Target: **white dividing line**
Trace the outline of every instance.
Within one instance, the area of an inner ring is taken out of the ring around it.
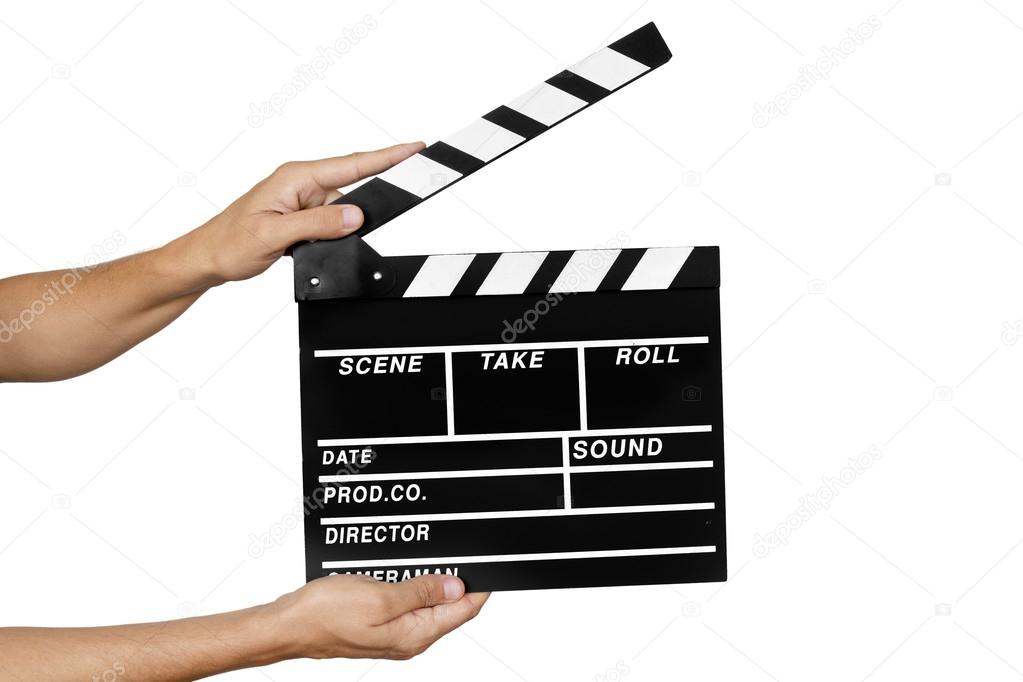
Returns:
[[[467,434],[389,437],[326,439],[318,439],[317,447],[357,445],[416,444],[512,440],[550,439],[566,437],[574,438],[612,436],[649,435],[708,432],[712,431],[712,425],[690,425],[686,426],[601,429],[583,431],[579,430]]]
[[[445,352],[445,392],[446,408],[447,434],[450,436],[454,435],[454,420],[453,397],[453,361],[451,352]]]
[[[321,563],[324,569],[334,569],[415,565],[439,565],[504,562],[605,558],[655,556],[670,555],[712,553],[716,552],[716,546],[691,546],[689,547],[674,547],[558,552],[473,556],[461,556],[399,559],[375,559],[340,561],[326,561]]]
[[[710,341],[707,336],[692,336],[690,337],[677,337],[633,339],[587,340],[556,342],[545,342],[449,345],[383,348],[333,349],[314,350],[314,357],[336,357],[359,356],[425,354],[447,352],[473,352],[511,350],[535,350],[583,348],[624,347],[663,345],[683,345],[706,344]]]
[[[572,508],[572,500],[570,466],[568,437],[562,437],[562,444],[563,466],[562,464],[563,474],[564,506],[567,510]]]
[[[421,480],[434,479],[474,478],[492,476],[515,476],[560,475],[563,470],[563,466],[553,466],[549,467],[529,467],[482,470],[460,470],[403,472],[374,474],[328,475],[320,476],[318,480],[322,483],[356,483],[360,481],[383,481],[413,479]]]
[[[491,519],[600,515],[715,510],[715,502],[691,503],[601,507],[583,508],[517,510],[482,512],[461,512],[353,517],[325,517],[320,520],[321,525],[347,525],[377,523]]]
[[[359,481],[385,481],[411,479],[441,479],[516,476],[527,476],[561,474],[566,475],[566,487],[568,474],[605,473],[615,473],[625,471],[664,470],[713,468],[713,461],[707,460],[676,462],[667,462],[570,466],[568,459],[567,438],[563,438],[564,462],[563,466],[505,468],[497,469],[459,470],[403,472],[372,474],[349,474],[320,476],[318,480],[322,483],[351,483]]]
[[[585,348],[579,346],[578,351],[578,367],[579,399],[580,430],[587,430],[588,426],[588,419],[586,389],[585,352]]]
[[[714,464],[712,460],[695,460],[682,462],[665,462],[595,465],[582,465],[571,467],[571,473],[575,474],[584,473],[611,473],[624,470],[629,471],[665,470],[684,469],[692,469],[713,468]]]

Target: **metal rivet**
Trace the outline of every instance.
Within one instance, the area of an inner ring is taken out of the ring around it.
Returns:
[[[314,287],[320,286],[319,285],[321,280],[317,277],[313,277],[309,280],[309,284]]]
[[[383,274],[379,271],[375,271],[372,275],[372,278],[377,281],[381,280],[383,278]]]

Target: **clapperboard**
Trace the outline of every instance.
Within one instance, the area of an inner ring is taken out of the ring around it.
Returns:
[[[341,200],[362,207],[366,225],[356,234],[339,240],[300,244],[294,249],[296,297],[299,307],[307,579],[338,573],[367,574],[388,582],[428,573],[458,574],[473,591],[725,580],[726,574],[719,300],[718,247],[619,249],[382,257],[361,238],[429,196],[668,61],[671,55],[654,24],[648,24],[351,191]]]

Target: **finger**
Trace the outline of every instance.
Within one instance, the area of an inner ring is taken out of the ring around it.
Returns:
[[[364,217],[361,208],[348,204],[338,204],[334,205],[325,205],[302,210],[271,218],[273,233],[270,237],[279,248],[286,248],[300,241],[324,239],[336,239],[352,233],[362,225]]]
[[[432,607],[461,599],[464,594],[464,585],[460,579],[454,576],[434,575],[424,575],[387,587],[390,593],[385,614],[389,620],[418,609]]]
[[[314,182],[322,188],[332,190],[349,185],[357,181],[380,173],[420,151],[426,146],[421,141],[396,145],[378,150],[354,153],[342,156],[300,163],[299,166],[306,166],[302,170],[307,171]]]
[[[473,618],[477,615],[489,597],[489,593],[473,593],[465,595],[456,601],[418,610],[413,613],[407,613],[391,622],[392,627],[399,632],[414,633],[412,640],[420,645],[428,646]]]
[[[489,592],[479,592],[477,593],[469,593],[464,596],[477,605],[477,610],[482,608],[485,603],[489,600],[491,593]]]
[[[489,597],[489,593],[470,593],[453,603],[440,605],[433,607],[434,640],[444,636],[473,618],[478,614]]]
[[[326,193],[323,203],[326,204],[330,204],[341,198],[344,194],[338,190],[333,190]]]
[[[434,619],[438,621],[442,629],[446,627],[441,634],[446,634],[460,625],[476,616],[490,597],[490,592],[484,593],[466,593],[461,599],[451,604],[443,604],[432,608]]]

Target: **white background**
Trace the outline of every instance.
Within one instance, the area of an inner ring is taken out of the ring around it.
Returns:
[[[593,247],[627,232],[632,246],[721,245],[729,571],[728,583],[495,594],[479,618],[413,662],[290,662],[230,679],[706,680],[1014,679],[1023,676],[1020,618],[1023,524],[1021,407],[1022,253],[1023,9],[1008,0],[754,3],[643,2],[297,2],[127,0],[101,3],[5,3],[0,11],[0,188],[0,273],[81,264],[109,238],[124,235],[116,257],[158,245],[206,220],[280,163],[417,139],[433,141],[653,18],[676,54],[671,63],[404,216],[379,233],[376,245],[389,254]],[[54,385],[8,385],[0,388],[0,616],[4,624],[92,625],[218,612],[272,599],[303,580],[303,541],[294,525],[300,490],[297,337],[290,262],[284,260],[258,279],[211,292],[166,331],[89,376]],[[369,16],[376,28],[261,126],[250,125],[250,107],[275,97],[303,65]],[[768,103],[872,14],[880,26],[765,126],[753,125],[754,105]],[[272,531],[281,542],[252,557],[252,539]],[[872,465],[848,477],[849,460],[873,448]],[[828,502],[800,516],[804,496]],[[785,527],[785,545],[757,545]]]

